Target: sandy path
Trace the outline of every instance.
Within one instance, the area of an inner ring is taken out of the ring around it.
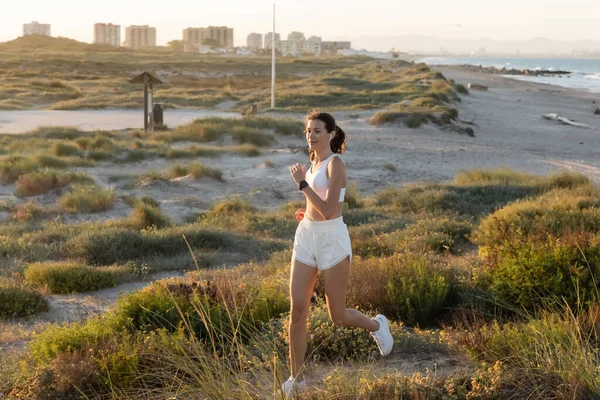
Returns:
[[[143,129],[143,110],[127,110],[117,109],[115,110],[75,110],[71,111],[53,110],[0,111],[0,133],[6,133],[13,134],[31,131],[40,126],[73,126],[85,131],[104,130],[117,130],[131,128]],[[208,109],[198,110],[177,110],[169,109],[164,111],[164,123],[171,128],[191,122],[195,119],[210,116],[229,118],[240,117],[239,113],[227,111],[230,107],[234,106],[236,102],[224,102],[213,110]]]

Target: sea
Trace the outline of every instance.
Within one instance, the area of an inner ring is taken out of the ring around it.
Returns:
[[[419,60],[429,65],[463,65],[463,64],[486,67],[491,67],[522,70],[526,69],[533,70],[568,71],[572,74],[559,76],[541,76],[509,75],[510,78],[560,86],[570,88],[583,89],[592,92],[600,92],[600,59],[556,58],[533,58],[511,57],[450,57],[427,57]]]

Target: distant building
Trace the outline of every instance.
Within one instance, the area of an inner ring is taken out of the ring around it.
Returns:
[[[290,40],[284,41],[276,41],[276,49],[284,56],[312,55],[321,55],[321,42],[319,41],[304,40],[294,41]]]
[[[101,44],[105,44],[119,47],[121,44],[121,25],[114,25],[110,23],[96,23],[94,26],[94,43]]]
[[[305,33],[295,31],[288,34],[288,41],[301,41],[306,40],[304,34]]]
[[[263,35],[259,33],[252,33],[248,35],[247,40],[247,45],[248,49],[252,49],[254,50],[258,49],[262,49],[263,37]]]
[[[264,38],[264,48],[267,49],[272,49],[273,32],[270,32],[266,34]],[[281,40],[281,36],[279,33],[275,33],[275,42],[277,42]]]
[[[211,39],[215,41],[220,48],[230,49],[234,47],[234,39],[233,41],[234,32],[233,28],[230,28],[223,26],[218,27],[210,26],[206,28],[188,28],[183,30],[183,41],[194,44],[203,44],[206,39]]]
[[[130,26],[126,28],[126,32],[124,46],[134,49],[139,49],[145,47],[156,47],[156,28],[144,25],[142,26]]]
[[[321,44],[322,52],[326,54],[330,54],[333,55],[337,54],[339,50],[348,50],[352,48],[351,46],[351,42],[347,41],[322,41]]]
[[[35,21],[23,24],[23,36],[32,35],[36,35],[51,36],[51,24],[41,24]]]
[[[312,36],[308,38],[308,41],[315,42],[322,42],[322,38],[317,36]]]

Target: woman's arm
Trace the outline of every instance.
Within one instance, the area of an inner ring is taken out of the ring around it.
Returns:
[[[302,191],[307,199],[325,219],[330,219],[335,213],[337,209],[341,190],[346,185],[346,170],[344,162],[338,157],[334,157],[330,162],[327,168],[328,176],[328,188],[325,200],[321,199],[317,193],[309,186],[303,189]],[[305,175],[304,174],[298,182],[304,179]],[[296,181],[296,176],[293,177]]]

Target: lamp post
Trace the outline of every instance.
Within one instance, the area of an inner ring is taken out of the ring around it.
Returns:
[[[275,2],[273,5],[273,20],[272,43],[272,79],[271,86],[272,84],[271,91],[271,108],[274,109],[275,107],[275,93],[276,71],[276,57],[275,42],[276,44],[275,35],[275,31],[276,27],[275,22]]]

